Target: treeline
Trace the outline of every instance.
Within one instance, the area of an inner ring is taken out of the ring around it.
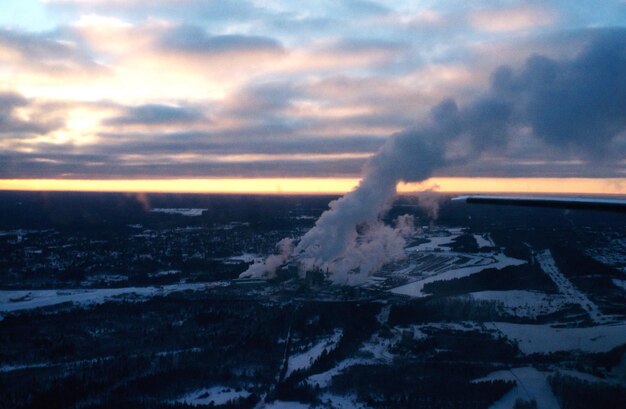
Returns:
[[[444,281],[437,281],[425,284],[423,292],[440,296],[446,296],[462,294],[479,291],[535,290],[549,293],[553,293],[557,292],[557,288],[551,279],[535,264],[524,264],[516,266],[507,266],[502,269],[488,268],[478,273],[463,277]]]
[[[343,373],[333,378],[333,392],[340,394],[355,393],[359,399],[372,408],[483,408],[489,406],[512,388],[515,384],[509,381],[496,381],[475,383],[471,382],[472,377],[483,372],[484,368],[458,363],[397,363],[393,365],[380,365],[354,366],[349,368]]]
[[[626,407],[626,388],[622,385],[614,385],[597,382],[589,382],[574,377],[557,374],[549,377],[549,382],[552,389],[557,398],[562,409],[581,409],[596,408],[617,409]]]

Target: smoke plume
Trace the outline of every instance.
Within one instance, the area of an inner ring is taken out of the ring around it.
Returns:
[[[293,239],[289,238],[284,238],[275,246],[279,249],[279,254],[273,254],[269,256],[262,262],[256,262],[249,267],[245,272],[240,275],[240,278],[274,278],[276,271],[282,264],[284,264],[293,251]]]
[[[586,160],[610,160],[611,142],[626,130],[626,31],[616,30],[599,36],[572,60],[557,60],[537,55],[530,57],[518,73],[509,67],[500,67],[492,74],[490,85],[483,94],[461,107],[452,99],[445,99],[431,109],[430,116],[416,127],[392,135],[377,153],[370,158],[364,167],[362,180],[356,189],[329,204],[329,209],[321,215],[314,227],[303,236],[291,255],[300,263],[302,270],[317,268],[330,273],[333,281],[340,283],[355,283],[380,268],[384,263],[402,258],[409,219],[399,220],[395,229],[380,222],[396,192],[396,183],[421,181],[431,176],[433,172],[453,165],[458,167],[479,160],[484,153],[501,149],[507,145],[509,139],[523,132],[529,133],[551,149]],[[271,267],[278,259],[267,259],[265,268]],[[613,157],[624,158],[619,149]],[[256,271],[261,266],[253,265],[249,271]],[[286,260],[290,255],[281,255],[279,260]]]

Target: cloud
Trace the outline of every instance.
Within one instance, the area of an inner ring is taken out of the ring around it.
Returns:
[[[194,26],[181,26],[165,33],[160,40],[160,45],[165,49],[172,51],[186,53],[194,53],[212,55],[220,55],[238,53],[283,53],[283,48],[279,42],[269,37],[236,34],[224,35],[209,35],[201,28]]]
[[[17,93],[0,93],[0,138],[3,139],[21,137],[30,137],[37,134],[45,134],[61,126],[57,121],[50,121],[38,119],[31,119],[27,114],[20,115],[18,111],[28,109],[32,102]]]
[[[493,74],[491,93],[497,100],[514,108],[513,114],[521,121],[527,121],[532,127],[535,134],[548,143],[555,146],[575,149],[581,155],[598,158],[607,152],[609,143],[626,128],[626,83],[625,76],[626,70],[626,30],[617,29],[606,33],[597,38],[573,60],[561,61],[538,55],[529,58],[521,72],[515,74],[510,68],[502,67]]]
[[[615,175],[620,167],[589,165],[586,160],[578,167],[557,162],[547,153],[568,151],[575,156],[604,158],[612,164],[622,151],[618,136],[613,135],[601,100],[589,108],[576,106],[577,92],[560,88],[566,76],[577,76],[574,66],[563,71],[562,61],[570,61],[593,38],[602,37],[607,30],[581,28],[598,21],[597,6],[579,5],[575,10],[549,3],[486,2],[466,4],[360,1],[315,2],[305,5],[279,1],[127,0],[48,0],[44,9],[55,29],[47,32],[0,30],[1,89],[29,97],[27,105],[3,108],[5,129],[27,129],[31,132],[3,132],[0,153],[31,152],[41,161],[34,169],[71,162],[75,173],[93,174],[93,155],[101,155],[104,161],[127,157],[140,159],[118,169],[129,176],[147,171],[148,155],[154,155],[154,171],[184,173],[183,161],[189,159],[196,170],[256,174],[252,158],[241,167],[215,162],[204,167],[190,158],[195,152],[210,158],[220,155],[328,155],[323,161],[325,169],[315,170],[310,160],[302,166],[316,176],[334,171],[355,176],[363,160],[348,155],[375,152],[389,135],[432,119],[429,108],[448,95],[453,96],[466,133],[450,142],[445,157],[458,159],[437,173],[489,175],[489,165],[496,175],[573,174]],[[511,78],[500,79],[502,87],[524,88],[524,104],[512,102],[505,92],[492,89],[489,74],[502,61],[510,65]],[[549,97],[534,91],[521,73],[541,77],[541,58],[547,59],[563,77],[540,86]],[[599,133],[590,137],[575,115],[578,109],[597,116]],[[296,166],[278,156],[273,176]],[[572,119],[570,125],[550,123],[553,110]],[[524,68],[528,54],[535,52],[542,55],[532,67]],[[70,158],[47,156],[46,150],[56,147]],[[558,108],[548,104],[551,98],[568,100]],[[258,173],[271,174],[270,164],[264,163]],[[610,84],[601,92],[611,93],[620,89]],[[595,76],[611,76],[598,69]],[[597,137],[605,143],[585,142]],[[80,167],[81,157],[91,164]],[[579,74],[581,85],[588,80]]]
[[[147,15],[162,17],[190,20],[217,21],[246,19],[262,13],[263,9],[255,6],[251,2],[244,0],[224,0],[216,1],[194,0],[153,0],[149,1],[141,0],[43,0],[48,6],[66,11],[72,11],[83,13],[95,12],[100,13],[117,14],[142,18]]]
[[[283,177],[287,174],[291,177],[335,177],[339,175],[356,176],[364,161],[364,158],[352,159],[318,159],[314,161],[304,161],[300,158],[288,158],[280,157],[275,160],[257,160],[227,162],[199,156],[190,159],[185,155],[161,158],[157,156],[110,155],[101,153],[85,154],[74,147],[65,146],[67,153],[57,154],[42,153],[0,152],[0,179],[29,178],[93,178],[97,179],[158,178],[165,174],[169,178],[192,178]]]
[[[5,65],[14,69],[19,72],[23,71],[34,72],[52,76],[86,74],[94,75],[103,74],[107,71],[103,66],[95,62],[86,51],[81,49],[75,42],[56,37],[53,32],[35,34],[5,29],[0,29],[0,57]]]
[[[384,143],[385,138],[370,136],[332,137],[320,138],[315,136],[297,135],[271,136],[255,134],[254,130],[248,130],[248,133],[238,132],[233,132],[226,135],[218,133],[214,134],[205,132],[143,133],[105,133],[100,135],[105,139],[92,148],[96,151],[120,154],[143,154],[147,155],[195,153],[201,155],[276,154],[292,154],[305,155],[363,153],[373,153]]]
[[[105,121],[105,125],[153,125],[176,124],[188,124],[203,120],[206,120],[203,114],[197,109],[154,104],[148,104],[135,107],[127,108],[125,113],[121,116],[111,118]]]
[[[329,204],[329,210],[323,213],[312,228],[303,236],[293,253],[304,271],[316,268],[331,271],[333,281],[349,281],[350,276],[362,276],[364,272],[354,273],[354,269],[367,264],[361,260],[357,263],[345,263],[368,242],[367,235],[359,231],[362,225],[379,226],[381,215],[385,213],[394,194],[398,182],[422,181],[432,176],[435,171],[454,165],[462,166],[479,162],[486,154],[499,151],[520,128],[529,128],[533,136],[561,150],[562,158],[569,159],[573,151],[575,157],[607,163],[607,158],[597,154],[606,152],[612,141],[626,132],[626,59],[626,38],[624,30],[616,30],[599,37],[573,59],[557,60],[544,56],[531,56],[520,71],[503,66],[493,73],[490,88],[464,105],[459,105],[452,99],[445,99],[432,108],[430,118],[412,128],[392,135],[375,155],[369,159],[363,170],[363,177],[356,189]],[[467,140],[469,149],[459,155],[450,155],[450,145],[459,141]],[[623,167],[625,152],[621,151],[614,164]],[[393,257],[385,256],[381,259],[392,261]],[[600,95],[606,95],[606,101],[600,101]]]
[[[528,5],[516,5],[511,7],[489,8],[482,9],[470,12],[468,18],[472,27],[482,31],[498,33],[503,32],[511,32],[546,26],[555,22],[556,18],[556,13],[546,7],[530,4]]]

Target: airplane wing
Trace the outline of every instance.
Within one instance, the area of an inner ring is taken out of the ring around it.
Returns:
[[[501,196],[479,195],[458,196],[452,199],[454,201],[461,201],[471,204],[481,204],[504,205],[572,209],[592,210],[618,212],[626,213],[626,200],[622,199],[579,198],[573,197],[527,196]]]

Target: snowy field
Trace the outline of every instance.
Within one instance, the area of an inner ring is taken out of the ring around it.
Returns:
[[[449,245],[453,243],[453,240],[460,236],[457,234],[446,236],[436,236],[426,237],[430,241],[427,243],[423,243],[416,246],[408,247],[405,250],[407,253],[419,251],[432,251],[438,248],[446,248],[449,250]]]
[[[502,269],[508,266],[520,265],[526,263],[526,261],[508,257],[501,253],[490,255],[491,262],[479,265],[473,265],[462,267],[449,269],[442,273],[438,274],[391,289],[390,292],[401,295],[407,295],[413,297],[423,297],[429,295],[422,292],[425,284],[437,281],[444,281],[467,276],[477,273],[485,269],[490,268]]]
[[[536,253],[535,257],[544,272],[548,275],[558,288],[559,292],[565,296],[570,302],[578,304],[587,312],[592,320],[598,324],[607,322],[608,318],[604,316],[596,305],[583,293],[575,287],[571,281],[560,272],[552,255],[549,249]]]
[[[616,347],[626,344],[626,323],[577,328],[565,328],[548,325],[519,324],[498,322],[488,324],[512,341],[516,342],[520,350],[525,354],[541,353],[545,354],[560,351],[571,351],[578,350],[586,352],[606,352]]]
[[[626,280],[618,279],[612,279],[612,281],[614,284],[616,286],[626,291]]]
[[[523,290],[510,290],[508,291],[482,291],[469,293],[468,296],[477,301],[495,301],[500,309],[507,314],[519,317],[533,318],[557,312],[573,302],[566,297],[562,295],[547,294],[542,292]]]
[[[495,247],[495,245],[491,238],[489,234],[475,234],[473,235],[476,241],[479,248],[491,247]]]
[[[311,376],[306,379],[306,382],[313,386],[322,388],[326,388],[331,385],[333,377],[340,374],[346,369],[355,365],[390,364],[394,358],[394,354],[390,352],[391,348],[399,342],[403,330],[395,328],[391,331],[395,334],[390,338],[383,338],[376,334],[362,344],[355,357],[348,358],[341,361],[331,369]]]
[[[522,367],[499,371],[491,373],[485,377],[475,380],[475,383],[499,380],[512,381],[516,382],[516,386],[490,407],[490,409],[510,409],[514,407],[517,399],[529,401],[535,400],[538,408],[543,408],[548,409],[560,407],[556,398],[552,391],[547,379],[551,373],[541,372],[531,367]]]
[[[309,349],[301,353],[289,356],[287,369],[285,377],[289,377],[294,371],[305,369],[309,367],[323,354],[324,350],[330,352],[336,348],[343,335],[343,330],[335,330],[335,333],[329,337],[321,340]]]
[[[325,393],[320,395],[320,399],[325,408],[342,409],[368,409],[369,407],[362,402],[358,401],[357,395],[349,395],[343,396],[330,393]]]
[[[253,253],[243,253],[242,255],[230,257],[226,259],[223,259],[227,262],[233,262],[238,263],[242,262],[246,263],[259,262],[263,260],[263,256]]]
[[[370,359],[360,358],[349,358],[339,362],[338,364],[329,370],[313,375],[306,379],[306,382],[313,386],[316,386],[320,388],[326,388],[330,386],[332,382],[332,378],[337,375],[341,374],[344,370],[352,366],[359,365],[370,364],[374,362],[374,361]]]
[[[189,393],[174,401],[177,403],[181,403],[193,406],[200,406],[213,405],[218,406],[223,405],[229,402],[250,396],[250,392],[243,390],[236,390],[229,387],[219,386],[212,386],[214,387],[197,390]]]
[[[132,287],[97,289],[66,289],[44,290],[14,290],[0,291],[0,314],[14,311],[25,310],[67,303],[72,303],[76,305],[93,305],[117,299],[145,299],[157,296],[163,296],[174,292],[203,290],[209,288],[228,285],[228,282],[213,282],[209,283],[194,283],[178,284],[156,287]]]
[[[269,403],[261,403],[255,408],[262,409],[309,409],[311,405],[309,405],[294,401],[276,401]]]
[[[151,210],[152,212],[170,214],[178,214],[184,216],[192,217],[201,216],[203,212],[208,209],[198,208],[155,208]]]

